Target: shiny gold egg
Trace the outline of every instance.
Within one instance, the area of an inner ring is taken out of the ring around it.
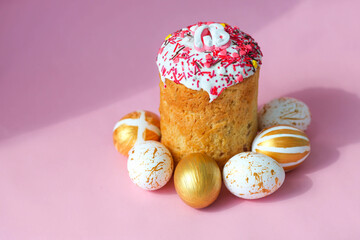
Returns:
[[[174,177],[174,182],[176,190],[181,199],[188,205],[194,208],[203,208],[208,206],[214,202],[217,198],[220,192],[221,186],[221,173],[219,168],[216,162],[212,159],[206,155],[201,153],[194,153],[184,157],[178,164],[175,170]]]
[[[299,166],[308,156],[310,152],[310,142],[308,138],[304,132],[297,128],[291,126],[283,125],[278,125],[263,129],[255,138],[252,145],[252,151],[264,154],[272,158],[278,162],[283,167],[285,171],[289,171]]]
[[[128,153],[137,141],[141,141],[150,140],[159,141],[161,136],[160,129],[160,120],[158,116],[154,113],[147,111],[140,110],[140,111],[131,112],[123,117],[116,124],[113,130],[113,140],[116,150],[127,157]]]

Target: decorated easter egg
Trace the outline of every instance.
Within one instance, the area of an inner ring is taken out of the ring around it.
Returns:
[[[285,173],[282,167],[273,159],[263,154],[251,152],[242,152],[232,157],[225,165],[223,169],[223,177],[225,185],[231,193],[238,197],[248,199],[258,199],[270,195],[280,188],[284,181],[285,177]]]
[[[161,135],[160,130],[160,120],[158,116],[154,113],[147,111],[140,110],[138,111],[132,112],[124,116],[121,120],[117,122],[113,130],[113,141],[116,148],[122,155],[128,156],[128,152],[134,145],[136,141],[153,140],[158,141]]]
[[[258,115],[259,121],[259,128],[262,129],[276,125],[288,125],[293,126],[305,131],[309,125],[311,121],[311,114],[309,109],[307,105],[303,102],[293,98],[283,97],[284,98],[275,99],[264,105],[260,110]]]
[[[129,155],[127,165],[129,176],[133,183],[142,188],[146,190],[156,190],[164,186],[170,179],[172,175],[174,166],[172,157],[168,149],[164,145],[159,142],[155,141],[145,141],[136,143],[133,148],[129,151]]]
[[[293,169],[300,165],[308,156],[310,152],[310,142],[308,138],[304,132],[294,127],[283,125],[278,125],[262,130],[255,138],[252,145],[252,151],[264,154],[276,160],[283,167],[286,172]]]
[[[199,153],[194,153],[184,157],[178,164],[175,170],[174,177],[174,182],[176,190],[181,199],[188,205],[194,208],[203,208],[208,206],[216,200],[220,192],[221,186],[221,172],[216,162],[205,154]]]

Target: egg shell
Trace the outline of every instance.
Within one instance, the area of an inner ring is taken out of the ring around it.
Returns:
[[[168,149],[164,145],[159,142],[155,141],[143,141],[135,144],[133,148],[129,152],[129,156],[128,160],[127,165],[129,176],[133,183],[142,188],[146,190],[156,190],[164,186],[170,179],[172,175],[174,166],[172,157]]]
[[[184,157],[178,164],[175,170],[174,177],[174,183],[176,191],[181,199],[188,205],[195,208],[203,208],[208,206],[216,200],[220,192],[222,180],[220,169],[215,160],[202,153],[193,153]]]
[[[128,156],[128,152],[134,145],[137,141],[152,140],[159,141],[161,136],[160,127],[160,118],[154,113],[147,111],[143,110],[139,110],[128,114],[121,118],[115,125],[113,131],[113,140],[115,147],[117,151],[126,156]]]
[[[246,199],[258,199],[270,195],[280,188],[284,181],[285,177],[285,173],[282,167],[273,159],[263,154],[251,152],[243,152],[232,157],[225,165],[223,171],[223,177],[225,185],[231,193],[238,197]]]
[[[292,98],[286,97],[275,99],[264,105],[260,110],[258,114],[259,126],[259,130],[266,128],[276,125],[287,125],[294,126],[304,131],[307,129],[311,121],[311,114],[309,109],[307,105],[303,102],[299,100]]]
[[[268,128],[262,130],[255,138],[252,145],[252,151],[264,154],[272,158],[282,165],[285,171],[290,171],[302,164],[305,159],[309,156],[310,152],[310,142],[308,138],[304,132],[297,128],[285,125],[279,125]]]

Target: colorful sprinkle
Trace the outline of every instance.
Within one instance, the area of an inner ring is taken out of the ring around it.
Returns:
[[[255,69],[259,66],[258,65],[256,61],[254,60],[252,60],[252,63]]]
[[[211,88],[210,93],[213,95],[217,95],[217,87],[215,86]]]

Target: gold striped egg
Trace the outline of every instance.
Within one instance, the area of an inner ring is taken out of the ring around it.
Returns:
[[[252,151],[264,154],[272,158],[282,165],[285,171],[289,171],[299,166],[308,156],[310,152],[310,142],[308,138],[304,132],[297,128],[291,126],[283,125],[277,125],[267,128],[263,129],[255,138],[252,145]]]
[[[156,114],[149,111],[139,110],[128,114],[121,118],[115,125],[113,131],[113,140],[116,150],[127,157],[128,153],[137,141],[143,141],[150,140],[159,141],[161,136],[160,127],[160,119]]]

